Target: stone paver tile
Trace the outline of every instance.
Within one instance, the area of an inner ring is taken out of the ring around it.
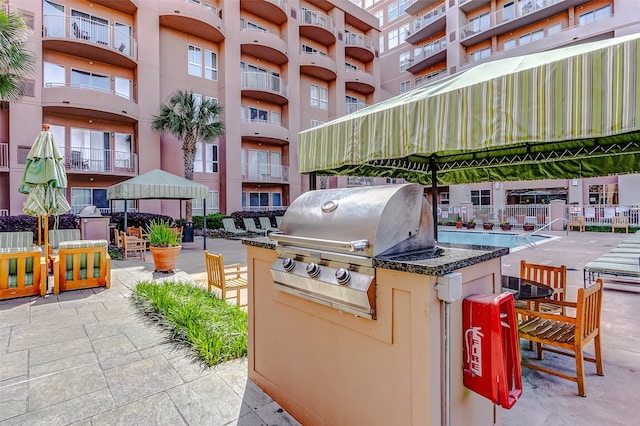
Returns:
[[[136,351],[136,349],[127,336],[123,334],[107,337],[100,339],[95,339],[91,342],[99,360],[101,361],[131,353]]]
[[[76,309],[65,309],[51,312],[51,315],[47,314],[32,314],[31,321],[32,324],[54,324],[58,327],[64,327],[79,324],[89,324],[97,321],[97,320],[93,312],[83,312],[79,313]]]
[[[230,361],[219,365],[213,368],[213,372],[223,380],[238,395],[253,409],[257,409],[274,401],[256,385],[248,379],[248,366],[246,357],[239,359]]]
[[[6,353],[0,353],[0,383],[7,380],[20,376],[27,375],[28,360],[28,350],[23,350],[21,351]]]
[[[182,379],[166,360],[161,356],[154,357],[145,359],[107,370],[104,373],[112,393],[115,402],[119,405],[167,390],[183,383]]]
[[[176,406],[190,425],[211,424],[222,425],[241,417],[250,411],[249,407],[243,403],[241,398],[237,395],[216,375],[208,375],[199,379],[171,389],[167,391]]]
[[[175,345],[171,343],[160,343],[148,348],[139,350],[140,355],[144,358],[149,358],[158,355],[163,355],[165,359],[170,359],[176,357],[176,352]]]
[[[118,317],[129,316],[133,314],[136,310],[131,306],[129,306],[130,301],[126,300],[121,300],[112,303],[110,302],[102,302],[106,309],[95,313],[96,317],[101,321],[118,318]]]
[[[107,388],[107,383],[101,370],[97,363],[87,365],[82,365],[39,377],[30,380],[29,403],[29,410],[32,411],[62,402],[70,400]]]
[[[125,354],[108,358],[100,361],[100,365],[103,370],[108,370],[120,366],[141,360],[143,358],[139,352],[133,352]]]
[[[93,352],[93,348],[87,336],[83,336],[83,337],[67,341],[30,349],[29,360],[30,365],[33,366],[54,361],[61,359],[78,355],[90,352]]]
[[[11,332],[11,328],[9,327],[5,327],[7,328],[0,328],[0,353],[4,353],[8,351],[9,340]]]
[[[251,411],[239,418],[224,425],[226,426],[265,426],[265,423],[255,412]],[[279,425],[279,423],[271,423],[275,425]]]
[[[0,423],[3,426],[25,426],[23,425],[35,426],[66,425],[86,419],[113,408],[114,404],[108,389],[104,389],[88,394],[35,411],[30,412],[25,415],[12,418]]]
[[[9,385],[4,385],[0,384],[0,422],[3,420],[26,413],[27,409],[28,389],[28,384],[25,375],[22,381]]]
[[[73,301],[61,303],[61,310],[70,309],[74,309],[78,312],[91,312],[102,311],[107,310],[103,302],[99,301],[92,302],[82,300],[84,301]]]
[[[91,420],[92,426],[133,425],[177,426],[186,424],[182,417],[167,394],[163,392],[134,402],[95,416]]]
[[[28,302],[21,305],[8,304],[8,301],[0,301],[0,330],[8,328],[17,325],[25,324],[29,322],[30,314]]]
[[[213,369],[207,366],[202,362],[193,358],[192,356],[184,356],[180,357],[176,357],[169,360],[174,369],[179,373],[185,382],[189,382],[210,374],[213,374]]]
[[[104,320],[100,320],[99,322],[87,324],[85,326],[86,332],[91,340],[112,336],[131,330],[145,326],[136,315],[129,315],[127,316],[120,316],[116,318]]]
[[[261,419],[268,425],[277,425],[281,426],[290,425],[300,426],[301,424],[296,419],[286,412],[274,401],[266,405],[260,407],[256,409],[256,412]]]
[[[17,351],[29,348],[35,348],[61,342],[66,342],[87,336],[85,330],[82,324],[68,325],[65,327],[60,327],[56,324],[51,325],[39,324],[27,324],[29,325],[17,326],[12,329],[9,345],[9,352]]]
[[[166,342],[167,338],[167,334],[162,331],[158,326],[151,324],[147,324],[147,327],[126,331],[127,336],[135,346],[138,349],[145,349]]]
[[[90,365],[96,364],[98,361],[95,353],[90,352],[79,354],[36,365],[30,365],[29,370],[29,377],[33,379],[52,374],[58,372],[72,369],[79,366]]]
[[[76,422],[70,423],[70,426],[92,426],[91,421],[90,419],[86,419]]]

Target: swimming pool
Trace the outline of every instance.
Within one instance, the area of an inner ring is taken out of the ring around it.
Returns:
[[[511,249],[525,245],[528,243],[538,243],[549,239],[549,237],[538,235],[530,236],[526,239],[513,237],[526,234],[486,232],[451,231],[443,230],[438,230],[438,242],[443,243],[468,244],[501,247],[507,247]]]

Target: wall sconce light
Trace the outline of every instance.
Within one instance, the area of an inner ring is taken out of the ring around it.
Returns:
[[[495,190],[499,190],[500,188],[500,182],[495,182],[494,184],[494,188]]]
[[[578,186],[578,179],[575,179],[575,177],[572,181],[572,186]]]

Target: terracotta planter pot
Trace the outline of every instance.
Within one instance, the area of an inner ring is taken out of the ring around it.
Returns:
[[[458,221],[455,222],[456,228],[462,228],[462,222]]]
[[[468,222],[467,225],[467,229],[474,229],[476,227],[476,223],[474,222]]]
[[[152,254],[155,266],[154,272],[163,272],[172,273],[174,268],[182,246],[166,247],[150,247],[149,249]]]
[[[494,225],[490,223],[484,223],[483,225],[483,229],[486,230],[492,230]]]
[[[504,231],[510,231],[512,227],[512,225],[510,224],[504,224],[506,225],[501,225],[501,229]]]
[[[523,225],[523,230],[526,231],[533,231],[535,228],[535,226],[533,225]]]

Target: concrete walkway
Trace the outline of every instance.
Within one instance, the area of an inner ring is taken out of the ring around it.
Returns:
[[[151,256],[146,261],[113,261],[112,289],[71,291],[44,298],[23,298],[0,302],[0,425],[102,425],[125,424],[175,425],[284,425],[299,424],[247,378],[247,362],[244,358],[209,369],[194,361],[186,350],[172,346],[161,331],[138,315],[130,300],[131,290],[136,281],[174,279],[199,281],[204,278],[204,258],[201,238],[195,243],[185,244],[174,274],[154,273]],[[638,422],[635,407],[640,389],[640,317],[637,313],[640,302],[640,294],[606,289],[602,316],[605,377],[596,376],[594,365],[587,363],[587,398],[579,398],[575,383],[523,368],[524,394],[512,410],[503,410],[505,425],[626,425]],[[573,232],[568,234],[551,232],[562,238],[528,249],[516,251],[503,258],[503,273],[517,274],[520,258],[536,263],[565,264],[569,267],[569,300],[575,299],[575,293],[582,284],[582,265],[606,252],[623,239],[624,235]],[[246,248],[239,241],[208,239],[208,251],[224,254],[225,263],[246,263]],[[546,357],[573,372],[573,359],[550,355]]]

